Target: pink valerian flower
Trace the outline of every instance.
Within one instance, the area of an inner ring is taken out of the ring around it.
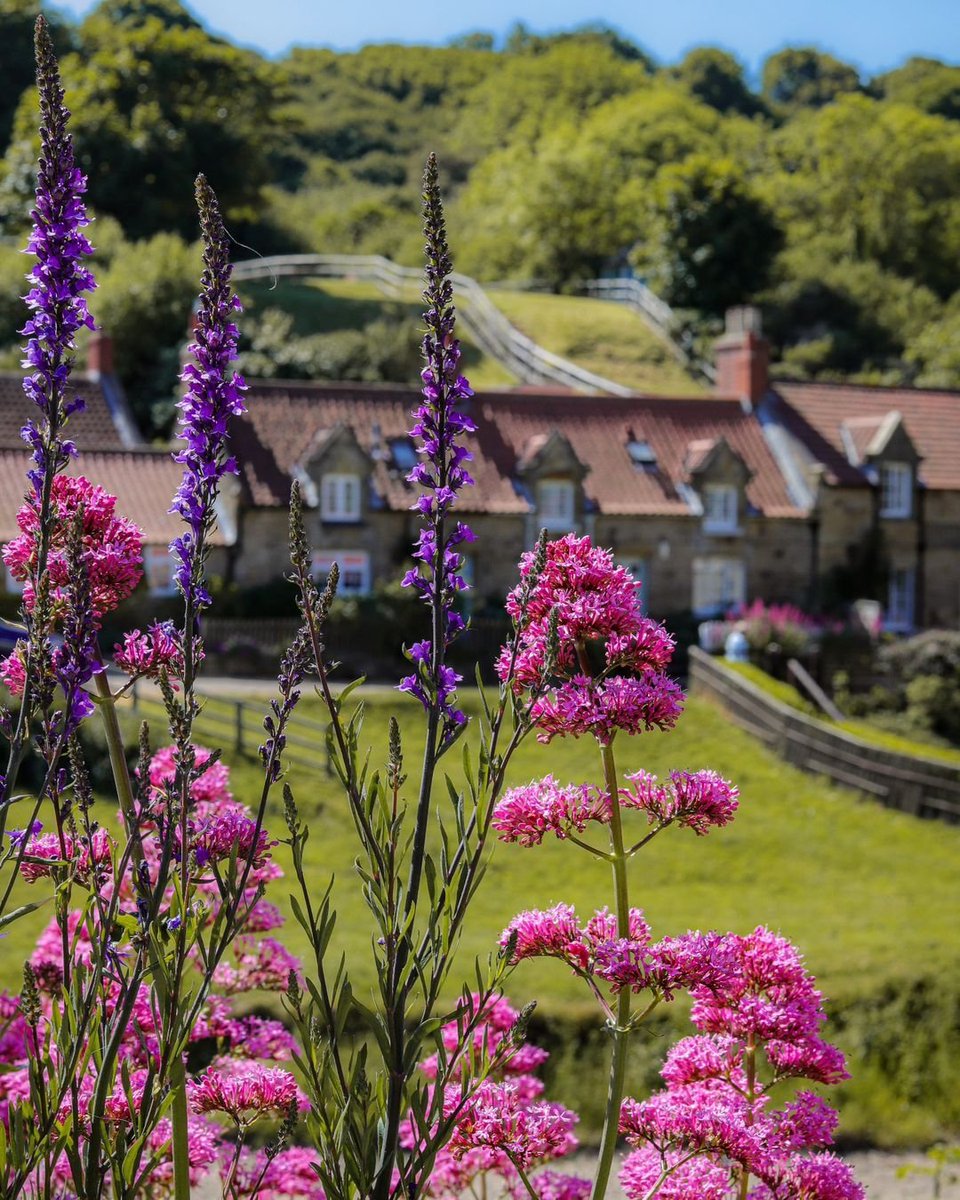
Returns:
[[[548,910],[531,910],[523,912],[513,919],[504,931],[499,940],[501,947],[512,947],[510,962],[514,964],[526,958],[547,956],[556,957],[578,965],[586,965],[587,955],[581,939],[581,932],[574,909],[570,905],[559,904]]]
[[[306,1107],[306,1102],[291,1073],[280,1068],[263,1066],[255,1063],[244,1062],[231,1067],[229,1071],[211,1067],[197,1080],[187,1081],[188,1099],[195,1114],[222,1112],[231,1116],[237,1123],[246,1125],[266,1114],[282,1116],[295,1104],[300,1108]]]
[[[294,1146],[280,1152],[270,1160],[262,1149],[254,1153],[247,1150],[241,1158],[231,1191],[232,1200],[244,1200],[255,1195],[258,1200],[326,1200],[315,1168],[318,1164],[312,1151],[304,1147]],[[223,1160],[223,1175],[227,1174],[232,1154],[226,1154]]]
[[[187,1121],[189,1174],[191,1187],[198,1187],[219,1159],[221,1131],[216,1124],[195,1116],[189,1116]],[[145,1182],[166,1190],[173,1183],[172,1136],[172,1120],[164,1117],[148,1137],[148,1145],[151,1153],[161,1153],[161,1161],[147,1174]]]
[[[837,1112],[824,1100],[810,1091],[799,1091],[793,1100],[784,1105],[782,1109],[768,1118],[775,1127],[777,1143],[786,1150],[798,1151],[810,1148],[822,1148],[832,1144],[838,1120]]]
[[[696,772],[672,771],[668,783],[660,784],[656,776],[643,771],[627,774],[631,787],[619,790],[621,807],[635,808],[647,813],[650,823],[668,824],[675,823],[692,829],[699,835],[705,835],[711,827],[723,826],[733,818],[738,806],[738,789],[712,770],[702,770]]]
[[[706,1157],[698,1156],[691,1158],[682,1151],[670,1151],[664,1156],[652,1146],[646,1146],[626,1156],[619,1177],[621,1187],[629,1200],[646,1200],[653,1194],[657,1200],[732,1200],[730,1172],[726,1167]]]
[[[119,669],[134,677],[159,678],[161,671],[165,671],[172,679],[180,679],[184,668],[182,647],[179,634],[172,621],[152,623],[143,634],[138,628],[125,634],[122,642],[114,646],[114,662]]]
[[[47,565],[55,609],[63,610],[67,606],[72,579],[67,549],[68,535],[76,513],[82,509],[83,546],[82,559],[89,587],[91,610],[97,622],[131,594],[142,577],[142,532],[133,522],[115,515],[116,498],[82,476],[71,477],[59,475],[54,478],[51,493],[52,520]],[[22,533],[3,548],[2,557],[11,575],[24,584],[24,605],[31,612],[35,601],[33,578],[37,565],[40,500],[33,496],[20,508],[16,520]]]
[[[803,1044],[810,1038],[816,1038],[825,1016],[821,994],[815,987],[798,951],[789,941],[759,926],[748,936],[724,935],[720,951],[727,961],[727,970],[709,986],[698,986],[693,989],[694,1003],[690,1018],[699,1029],[745,1038],[751,1035],[761,1040]]]
[[[790,1077],[801,1077],[825,1084],[835,1084],[849,1078],[843,1053],[836,1047],[811,1034],[798,1044],[773,1040],[768,1041],[764,1049],[778,1080]]]
[[[105,829],[95,829],[89,840],[82,838],[75,839],[69,834],[65,833],[62,840],[57,833],[36,834],[27,840],[25,850],[25,860],[20,863],[20,875],[29,883],[49,877],[56,866],[71,865],[75,875],[80,880],[89,881],[92,869],[94,878],[110,870],[113,843]],[[27,859],[38,859],[43,861],[27,861]]]
[[[558,1104],[550,1102],[523,1103],[513,1083],[497,1083],[486,1081],[464,1105],[449,1143],[453,1157],[477,1149],[501,1150],[523,1170],[571,1153],[579,1145],[572,1131],[578,1118],[574,1113]]]
[[[553,833],[561,841],[574,831],[583,832],[589,821],[609,822],[610,799],[608,794],[588,784],[560,786],[551,774],[541,780],[508,790],[496,804],[492,820],[492,826],[499,831],[500,840],[530,846],[540,844],[547,833]]]
[[[281,943],[271,938],[253,938],[249,936],[242,936],[235,939],[230,948],[235,960],[235,965],[222,961],[213,974],[214,984],[228,995],[259,989],[282,992],[287,989],[291,970],[300,976],[302,968],[300,960],[289,952]]]
[[[831,1152],[794,1157],[770,1170],[764,1180],[765,1186],[750,1194],[759,1200],[865,1200],[865,1189],[857,1182],[849,1165]]]
[[[227,860],[235,853],[239,862],[249,861],[255,870],[265,866],[271,848],[278,844],[276,840],[271,840],[269,835],[243,807],[238,805],[229,805],[221,808],[219,812],[189,823],[189,848],[195,856],[197,864],[202,870],[211,864]]]
[[[618,731],[634,734],[655,729],[671,729],[682,712],[683,693],[676,683],[664,676],[648,673],[638,678],[611,676],[599,681],[579,674],[538,698],[531,707],[531,716],[536,723],[538,740],[547,744],[555,736],[574,736],[593,735],[601,745],[608,745]]]
[[[0,678],[13,697],[22,696],[26,682],[26,665],[24,659],[24,642],[20,642],[11,654],[0,662]]]
[[[538,1172],[531,1178],[531,1183],[539,1200],[588,1200],[592,1190],[592,1181],[560,1171],[547,1169]]]
[[[213,763],[194,780],[190,789],[191,799],[199,806],[205,804],[216,806],[216,812],[222,804],[233,799],[230,789],[229,768],[220,760]],[[157,751],[152,758],[149,769],[150,783],[159,795],[164,786],[173,782],[176,772],[176,747],[168,746]],[[200,746],[194,747],[196,765],[200,767],[211,758],[212,751]],[[204,810],[198,808],[193,811],[200,813]]]
[[[633,1147],[651,1146],[663,1154],[673,1151],[693,1151],[721,1159],[730,1159],[755,1175],[764,1164],[764,1149],[755,1124],[763,1112],[758,1102],[752,1104],[729,1088],[719,1088],[706,1084],[692,1084],[655,1094],[644,1101],[626,1099],[621,1107],[620,1132]]]
[[[228,1037],[230,1054],[240,1057],[255,1059],[268,1059],[276,1061],[289,1061],[297,1048],[296,1040],[280,1021],[254,1016],[247,1016],[230,1022]]]
[[[660,1074],[670,1088],[710,1080],[734,1080],[739,1087],[743,1074],[742,1066],[744,1053],[744,1045],[733,1037],[718,1035],[703,1035],[683,1038],[669,1050]]]

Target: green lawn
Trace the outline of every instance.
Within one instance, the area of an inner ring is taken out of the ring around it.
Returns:
[[[519,330],[547,349],[573,361],[578,365],[637,391],[676,396],[696,396],[704,394],[703,386],[693,381],[661,339],[654,334],[637,313],[615,302],[590,298],[494,290],[489,293],[491,299]]]
[[[728,928],[745,932],[761,921],[797,940],[828,993],[845,998],[928,969],[932,958],[947,957],[956,949],[956,912],[960,910],[960,829],[898,814],[787,766],[738,729],[710,702],[693,698],[674,733],[648,733],[617,747],[620,770],[714,767],[741,787],[741,809],[733,824],[702,839],[685,830],[668,830],[633,860],[632,900],[645,909],[657,933],[676,933],[688,928]],[[568,901],[584,912],[612,900],[605,866],[567,843],[553,841],[532,849],[496,843],[463,945],[465,956],[487,953],[510,918],[520,909]],[[352,866],[354,851],[352,823],[335,783],[322,772],[295,769],[288,775],[298,803],[311,828],[310,859],[318,893],[334,874],[342,941],[350,950],[359,986],[368,986],[372,979],[364,948],[370,929]],[[530,739],[515,758],[511,781],[522,782],[549,772],[564,780],[597,780],[599,758],[587,742],[559,739],[546,748]],[[367,701],[366,728],[376,760],[382,752],[382,735],[389,713],[400,715],[411,776],[419,757],[417,712],[411,701],[380,692]],[[554,963],[526,965],[516,973],[513,990],[524,997],[537,995],[547,1007],[583,999],[578,982]],[[20,920],[6,931],[2,983],[13,987],[40,918]],[[248,801],[258,792],[259,764],[247,757],[233,762],[235,794]],[[267,822],[275,836],[284,836],[278,791]],[[286,883],[273,885],[274,898],[286,908]],[[292,924],[286,935],[294,951],[304,949]],[[33,899],[36,890],[23,885],[20,895]],[[317,702],[307,701],[304,708],[319,716]]]
[[[713,767],[739,784],[742,808],[733,824],[700,839],[687,830],[668,830],[633,860],[631,899],[644,908],[657,934],[677,933],[689,928],[718,928],[746,932],[762,922],[796,940],[826,993],[839,1007],[856,1008],[848,1048],[869,1054],[872,1004],[887,1003],[883,1020],[891,1021],[889,999],[915,979],[937,979],[956,956],[956,914],[960,907],[960,829],[898,814],[787,766],[734,726],[709,701],[693,698],[675,732],[646,734],[617,748],[620,770]],[[466,974],[474,955],[487,956],[504,926],[518,910],[567,901],[583,914],[612,900],[607,868],[569,844],[554,842],[530,849],[496,843],[466,932],[460,963]],[[333,875],[339,916],[338,942],[348,953],[355,986],[363,997],[372,982],[368,945],[372,931],[352,864],[356,852],[351,821],[337,786],[319,769],[292,769],[288,777],[310,830],[309,863],[318,895]],[[904,1085],[889,1083],[872,1067],[862,1069],[845,1097],[846,1127],[858,1136],[886,1143],[918,1142],[943,1130],[944,1087],[927,1112],[924,1094],[909,1104],[902,1099]],[[537,999],[544,1015],[567,1018],[591,1007],[580,985],[559,963],[523,963],[513,975],[508,992],[517,1003]],[[530,740],[517,756],[511,778],[517,783],[550,772],[562,780],[597,780],[599,756],[588,743],[562,739],[545,748]],[[588,1049],[558,1046],[552,1075],[559,1095],[578,1091],[589,1129],[601,1111],[603,1038]],[[418,712],[414,703],[380,687],[366,701],[366,729],[375,764],[383,752],[383,732],[390,713],[401,718],[409,775],[416,777]],[[17,989],[21,965],[50,907],[6,929],[1,983]],[[664,1050],[662,1031],[637,1047],[631,1070],[632,1087],[645,1087]],[[241,799],[252,800],[259,790],[259,763],[250,757],[232,761],[234,790]],[[268,828],[278,838],[285,834],[278,792],[268,813]],[[294,952],[305,950],[297,926],[291,921],[281,933]],[[272,885],[272,897],[289,914],[287,880]],[[19,902],[35,897],[37,889],[20,885]],[[924,1037],[939,1037],[937,1023],[928,1018]],[[319,703],[307,699],[303,711],[319,718]],[[467,708],[476,713],[477,697],[467,694]],[[112,809],[104,806],[103,821],[112,819]]]

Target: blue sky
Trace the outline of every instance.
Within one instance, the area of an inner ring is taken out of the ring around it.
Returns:
[[[697,0],[605,0],[601,9],[594,0],[487,0],[483,6],[441,5],[435,0],[369,0],[335,4],[327,0],[190,0],[188,7],[214,31],[271,54],[281,54],[292,44],[354,48],[367,42],[394,41],[441,43],[458,34],[480,28],[501,35],[519,18],[536,31],[548,31],[598,19],[617,26],[663,61],[674,62],[692,45],[718,44],[737,53],[753,73],[766,55],[786,45],[816,45],[856,64],[869,75],[896,65],[915,53],[960,63],[960,0]],[[95,0],[61,0],[60,7],[79,16],[95,6]]]

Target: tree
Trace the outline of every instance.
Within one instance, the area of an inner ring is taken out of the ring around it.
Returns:
[[[79,163],[88,175],[90,200],[98,210],[117,216],[131,236],[143,237],[161,229],[193,237],[196,221],[192,182],[201,170],[207,172],[216,187],[228,221],[257,220],[261,188],[269,179],[268,154],[278,133],[276,71],[257,56],[211,36],[176,0],[106,0],[79,26],[78,52],[65,58],[62,68],[73,116],[72,129]],[[17,113],[16,136],[30,146],[34,121],[31,105],[24,105]]]
[[[790,243],[802,247],[815,239],[830,238],[833,258],[860,261],[875,260],[881,268],[921,283],[943,297],[955,291],[960,250],[960,128],[955,122],[923,113],[914,108],[849,94],[820,111],[797,114],[771,143],[772,160],[759,186],[787,232]]]
[[[948,65],[936,59],[913,57],[900,68],[872,79],[872,87],[884,97],[898,103],[911,105],[925,112],[960,121],[960,67]]]
[[[862,90],[859,75],[855,68],[813,48],[784,49],[765,60],[762,75],[762,94],[771,105],[789,112],[801,108],[819,108],[830,103],[843,94]]]
[[[761,101],[746,85],[742,65],[732,54],[714,47],[692,49],[677,67],[671,68],[670,75],[681,83],[694,97],[721,113],[736,112],[749,117],[763,113],[765,109]]]
[[[766,206],[756,197],[736,163],[706,154],[693,154],[680,163],[667,165],[658,172],[649,193],[647,235],[634,252],[637,265],[647,274],[654,289],[671,304],[711,314],[720,314],[729,306],[746,301],[766,283],[773,260],[782,243],[782,234]]]

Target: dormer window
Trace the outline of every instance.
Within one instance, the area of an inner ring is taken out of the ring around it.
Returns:
[[[640,439],[630,439],[626,445],[627,452],[632,463],[640,469],[651,470],[657,466],[657,460],[656,453],[647,441]]]
[[[537,486],[537,514],[540,524],[550,532],[569,532],[573,530],[575,522],[575,502],[574,483],[568,480],[541,480]]]
[[[361,481],[359,475],[347,474],[325,474],[322,479],[321,494],[321,519],[326,522],[339,523],[350,523],[359,522],[361,518]]]
[[[729,484],[709,484],[703,488],[703,527],[705,532],[716,534],[733,534],[739,532],[738,518],[739,498],[737,485]]]
[[[881,493],[880,516],[884,518],[902,519],[910,518],[912,510],[913,472],[909,463],[881,463],[880,470],[880,485]]]

